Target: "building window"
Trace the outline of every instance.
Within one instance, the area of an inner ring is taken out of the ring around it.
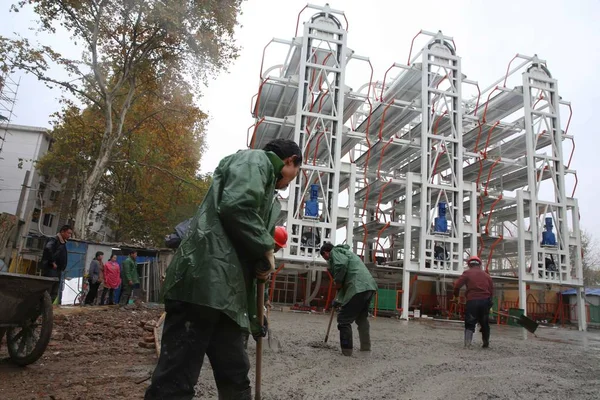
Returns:
[[[52,214],[46,214],[48,213],[44,214],[43,225],[48,227],[52,227],[54,215]]]
[[[38,192],[40,197],[43,199],[46,187],[46,184],[44,183],[40,183],[39,186]]]
[[[38,223],[37,222],[39,221],[41,210],[37,208],[35,208],[32,214],[32,222]]]
[[[57,200],[59,196],[60,192],[58,191],[51,191],[50,194],[50,198],[49,196],[50,201],[54,201],[53,202]]]

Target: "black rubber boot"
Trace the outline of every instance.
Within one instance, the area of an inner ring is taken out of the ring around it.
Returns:
[[[483,343],[482,347],[484,348],[488,348],[489,347],[489,343],[490,333],[489,331],[485,332],[482,332],[482,339]]]
[[[235,392],[227,390],[227,391],[223,390],[218,392],[218,400],[251,400],[252,398],[252,388],[248,388],[242,392]]]

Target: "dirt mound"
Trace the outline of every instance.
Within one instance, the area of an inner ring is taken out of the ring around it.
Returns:
[[[55,308],[54,323],[52,339],[44,355],[38,362],[25,368],[15,367],[7,358],[6,347],[0,348],[0,375],[3,383],[0,388],[0,398],[5,399],[110,399],[142,398],[146,385],[136,383],[149,376],[156,363],[155,349],[142,348],[138,345],[149,332],[143,328],[144,323],[159,320],[162,309],[141,305],[123,309],[115,307],[91,307]]]

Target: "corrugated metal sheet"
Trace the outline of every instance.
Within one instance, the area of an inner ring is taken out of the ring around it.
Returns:
[[[588,296],[600,296],[600,288],[586,288],[585,291],[585,295]],[[560,293],[563,295],[575,295],[577,294],[576,289],[569,289],[562,292]]]

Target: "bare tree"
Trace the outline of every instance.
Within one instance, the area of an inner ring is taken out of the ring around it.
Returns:
[[[600,255],[598,247],[598,244],[592,234],[586,231],[581,231],[582,255],[582,261],[584,284],[587,287],[600,286]]]
[[[241,0],[200,1],[162,0],[22,0],[11,8],[15,12],[32,3],[38,18],[38,32],[52,36],[59,24],[71,34],[70,39],[75,46],[83,45],[85,51],[80,59],[68,59],[44,44],[32,44],[26,37],[8,38],[0,36],[0,69],[4,71],[19,69],[32,74],[51,87],[57,86],[66,91],[68,97],[75,97],[87,106],[95,106],[102,110],[104,127],[97,153],[94,157],[94,166],[84,178],[84,183],[78,196],[75,220],[75,234],[83,239],[86,233],[85,224],[98,186],[107,169],[114,147],[123,137],[123,125],[133,103],[141,97],[140,87],[151,87],[144,79],[157,79],[164,74],[178,75],[180,79],[187,79],[197,84],[205,82],[208,76],[226,67],[230,61],[237,57],[237,49],[232,38],[240,10]],[[68,80],[59,79],[52,71],[51,66],[60,66],[70,75]]]

